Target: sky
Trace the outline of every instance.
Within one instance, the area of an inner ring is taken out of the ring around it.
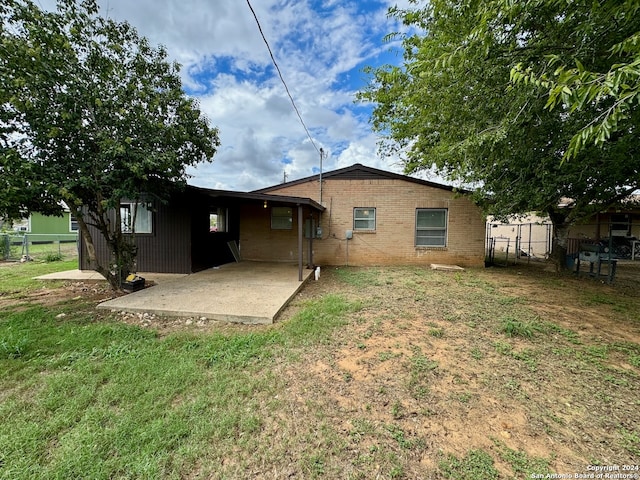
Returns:
[[[382,41],[384,36],[398,29],[393,19],[388,18],[387,11],[391,5],[407,6],[408,0],[252,0],[252,5],[290,92],[315,144],[311,143],[278,76],[252,13],[246,0],[98,0],[102,15],[130,23],[154,45],[165,45],[170,59],[181,63],[183,88],[187,94],[198,99],[202,111],[212,125],[219,129],[221,145],[212,162],[201,164],[189,170],[190,184],[208,188],[249,191],[281,183],[286,173],[288,181],[316,174],[319,170],[320,156],[316,148],[324,150],[323,170],[327,171],[359,163],[384,170],[403,173],[397,158],[381,158],[377,151],[377,136],[372,131],[369,121],[372,106],[356,102],[355,94],[369,82],[362,67],[401,62],[397,44]],[[53,0],[41,0],[40,4],[47,8]]]

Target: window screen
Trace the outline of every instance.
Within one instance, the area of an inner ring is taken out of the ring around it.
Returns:
[[[284,229],[288,230],[292,229],[292,208],[288,207],[272,207],[271,212],[271,229]]]
[[[354,208],[354,230],[376,230],[376,208]]]
[[[442,247],[446,246],[447,230],[447,209],[418,209],[416,212],[416,246],[423,246]]]

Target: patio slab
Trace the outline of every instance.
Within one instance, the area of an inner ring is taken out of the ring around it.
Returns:
[[[298,281],[298,265],[242,261],[238,263],[232,263],[179,278],[162,282],[154,286],[101,303],[96,308],[136,313],[145,312],[152,314],[168,316],[199,317],[229,322],[256,324],[271,324],[286,305],[312,275],[314,270],[303,270],[303,282]]]
[[[99,273],[92,270],[77,270],[71,270],[42,275],[34,278],[41,280],[64,280],[71,281],[94,282],[101,282],[107,280]],[[157,273],[149,272],[141,272],[137,274],[149,281],[153,281],[156,283],[161,283],[166,281],[178,279],[187,276],[185,274]]]

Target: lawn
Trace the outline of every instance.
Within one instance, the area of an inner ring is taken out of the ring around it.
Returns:
[[[0,411],[0,479],[109,478],[450,478],[454,479],[531,478],[535,473],[586,474],[608,465],[637,465],[640,461],[640,311],[637,284],[621,282],[610,287],[592,279],[557,275],[532,266],[459,272],[436,272],[421,268],[325,268],[319,281],[307,285],[273,326],[239,326],[210,322],[206,328],[155,319],[151,328],[93,309],[101,290],[33,281],[34,271],[71,268],[57,261],[51,264],[21,264],[0,268]]]

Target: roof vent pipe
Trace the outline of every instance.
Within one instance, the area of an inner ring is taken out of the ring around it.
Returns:
[[[323,158],[325,157],[325,153],[322,147],[319,149],[320,157],[320,171],[319,176],[320,190],[319,201],[320,205],[322,205],[323,193],[322,176],[323,166]]]

